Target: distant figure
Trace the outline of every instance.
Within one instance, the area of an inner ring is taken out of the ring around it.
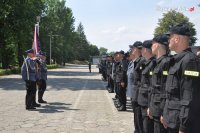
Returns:
[[[91,63],[90,61],[88,65],[89,67],[89,71],[91,74]]]

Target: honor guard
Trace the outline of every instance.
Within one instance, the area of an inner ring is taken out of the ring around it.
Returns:
[[[190,51],[192,50],[188,47],[189,45],[191,32],[189,26],[186,24],[180,24],[171,28],[170,33],[169,31],[170,36],[169,43],[169,49],[177,53],[170,62],[171,66],[169,70],[167,79],[166,84],[167,97],[163,113],[163,117],[162,122],[167,129],[169,133],[200,133],[200,127],[199,123],[200,119],[200,103],[199,105],[200,97],[200,88],[199,90],[200,82],[200,77],[199,79],[200,73],[199,74],[200,65],[199,60],[195,54]]]
[[[25,102],[26,108],[27,110],[34,109],[35,109],[35,101],[34,96],[36,92],[36,60],[35,62],[36,58],[35,56],[34,58],[34,53],[33,49],[30,49],[26,51],[27,55],[27,57],[28,58],[24,59],[24,62],[21,68],[22,79],[25,81],[26,89],[26,93]]]
[[[144,69],[142,70],[141,81],[141,85],[139,89],[138,98],[138,103],[141,107],[142,116],[143,126],[143,132],[146,133],[153,133],[153,120],[148,117],[147,112],[148,107],[149,103],[150,89],[151,84],[152,70],[155,66],[156,62],[151,50],[152,42],[151,40],[147,40],[143,42],[142,47],[142,55],[145,59],[146,60],[144,64]]]
[[[40,77],[38,91],[38,102],[41,103],[47,103],[47,101],[44,101],[43,98],[44,93],[46,89],[47,84],[46,86],[47,75],[47,71],[46,58],[46,53],[44,52],[40,52],[40,61],[39,59],[40,63],[40,74],[41,72],[40,76],[41,75]]]

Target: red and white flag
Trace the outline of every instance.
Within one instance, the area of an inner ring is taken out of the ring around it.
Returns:
[[[32,48],[33,49],[36,56],[39,55],[40,49],[41,51],[40,47],[39,34],[38,35],[39,29],[39,25],[37,24],[35,24],[34,33],[34,38]]]

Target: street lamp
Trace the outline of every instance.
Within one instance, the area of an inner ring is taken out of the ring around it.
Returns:
[[[49,34],[51,35],[47,35],[50,36],[50,65],[51,63],[51,55],[52,57],[51,53],[52,49],[51,51],[51,37],[57,36],[61,36],[59,35],[55,35]]]

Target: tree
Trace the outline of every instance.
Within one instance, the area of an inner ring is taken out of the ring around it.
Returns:
[[[190,22],[189,23],[189,19],[181,13],[174,10],[168,12],[163,14],[163,18],[161,19],[159,19],[158,25],[155,30],[154,33],[154,35],[163,34],[168,32],[172,26],[174,26],[180,23],[184,23],[188,25],[189,25],[191,32],[192,38],[191,36],[190,46],[194,45],[196,42],[197,38],[195,37],[196,33],[196,29],[194,28],[194,24]]]
[[[14,64],[15,64],[16,61],[19,65],[22,65],[23,60],[22,56],[24,52],[24,51],[29,45],[29,49],[31,47],[32,43],[32,38],[33,34],[31,34],[35,22],[36,16],[41,15],[43,11],[44,7],[44,3],[43,0],[39,0],[35,1],[36,0],[22,1],[18,1],[12,0],[6,1],[4,0],[4,1],[0,3],[0,9],[2,14],[0,14],[0,29],[1,29],[0,33],[1,43],[1,47],[2,67],[7,69],[9,65]]]
[[[89,52],[90,56],[98,56],[100,53],[98,47],[95,45],[91,45],[93,44],[89,45]]]
[[[100,55],[104,55],[107,54],[108,49],[104,48],[105,47],[100,47],[99,49]]]
[[[79,23],[79,24],[76,31],[74,40],[73,44],[74,42],[74,47],[75,47],[74,51],[76,59],[79,60],[83,61],[84,60],[89,60],[89,44],[86,37],[82,23]]]
[[[94,45],[89,44],[86,37],[82,23],[79,24],[76,31],[75,26],[75,19],[72,10],[66,6],[65,0],[26,0],[22,1],[10,0],[3,0],[0,4],[0,59],[0,64],[3,68],[7,68],[11,65],[16,65],[21,66],[23,62],[23,57],[24,51],[31,48],[33,39],[34,26],[36,22],[36,16],[41,16],[39,35],[42,52],[43,51],[47,52],[47,61],[49,61],[50,50],[50,35],[54,35],[51,38],[51,43],[52,53],[51,51],[52,59],[59,64],[65,64],[65,62],[69,62],[76,59],[81,60],[89,60],[89,57],[93,55],[99,54],[98,48]]]

